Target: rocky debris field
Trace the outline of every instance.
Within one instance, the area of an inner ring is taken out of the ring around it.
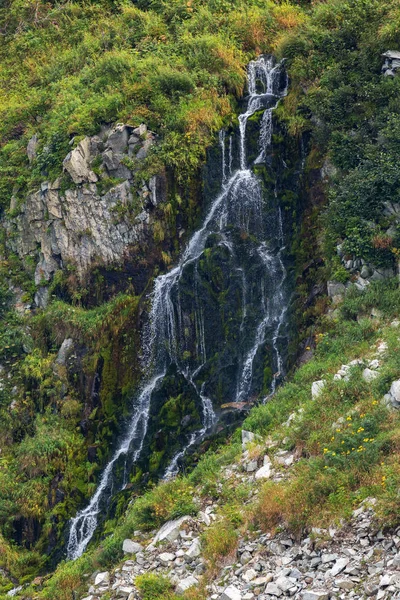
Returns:
[[[235,556],[228,560],[216,579],[207,586],[208,600],[272,600],[289,597],[299,600],[360,599],[373,598],[380,600],[400,598],[400,529],[387,535],[374,527],[374,498],[364,500],[359,509],[354,511],[352,520],[338,529],[313,529],[308,536],[298,540],[284,531],[274,536],[258,532],[248,539],[241,539]],[[99,600],[106,594],[111,594],[112,599],[126,598],[132,600],[141,598],[134,585],[137,575],[151,572],[168,576],[175,586],[175,593],[180,596],[188,589],[198,584],[206,569],[206,557],[202,552],[200,533],[215,520],[216,505],[210,505],[195,518],[185,517],[167,523],[156,534],[150,544],[143,539],[140,532],[136,532],[135,540],[125,540],[123,548],[127,558],[115,572],[101,572],[91,575],[92,583],[84,600]]]

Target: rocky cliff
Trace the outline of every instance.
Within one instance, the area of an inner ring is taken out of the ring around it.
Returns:
[[[118,265],[126,258],[132,245],[144,243],[152,223],[152,213],[157,204],[166,200],[166,178],[163,172],[153,176],[146,182],[138,174],[150,150],[156,141],[155,135],[148,131],[145,125],[136,128],[120,124],[115,127],[105,128],[98,135],[82,139],[63,161],[64,175],[53,182],[43,182],[39,191],[29,195],[23,203],[11,202],[11,215],[3,222],[7,233],[7,244],[25,263],[29,258],[37,261],[34,277],[38,289],[35,298],[36,306],[44,308],[48,301],[48,285],[57,270],[74,270],[81,280],[88,271],[96,265]],[[28,146],[30,159],[34,159],[34,150]]]

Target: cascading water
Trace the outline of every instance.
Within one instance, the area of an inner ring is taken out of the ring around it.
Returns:
[[[286,75],[272,58],[261,57],[248,66],[248,98],[245,112],[239,116],[238,170],[234,170],[235,158],[235,142],[232,135],[227,142],[224,131],[220,135],[222,166],[222,190],[212,203],[201,227],[191,238],[177,266],[156,279],[151,299],[151,309],[143,343],[144,371],[151,374],[136,399],[126,435],[103,472],[97,489],[88,506],[71,519],[67,550],[69,558],[75,559],[84,552],[97,526],[99,514],[106,509],[113,494],[125,487],[127,473],[140,456],[148,433],[153,395],[162,388],[167,374],[174,372],[173,378],[184,380],[196,399],[201,417],[201,427],[187,433],[184,442],[172,458],[164,474],[165,479],[178,473],[180,460],[188,449],[198,443],[215,425],[217,418],[214,407],[222,404],[224,400],[246,401],[262,393],[259,370],[267,377],[269,393],[273,393],[283,370],[282,344],[288,301],[286,274],[283,257],[284,248],[282,215],[275,195],[265,199],[261,181],[248,164],[246,131],[250,117],[258,113],[262,114],[257,152],[253,164],[264,164],[271,146],[272,132],[272,112],[278,101],[286,92]]]

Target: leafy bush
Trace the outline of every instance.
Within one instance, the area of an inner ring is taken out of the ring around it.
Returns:
[[[187,479],[179,478],[170,481],[164,482],[160,484],[151,491],[136,500],[131,511],[128,513],[128,523],[131,519],[135,525],[135,529],[142,528],[145,530],[150,530],[159,526],[168,520],[177,518],[181,516],[195,514],[197,510],[193,500],[193,489],[189,484]]]
[[[139,591],[143,600],[172,600],[177,597],[172,592],[173,587],[169,579],[160,575],[148,573],[135,578],[135,585]]]
[[[225,519],[218,521],[207,529],[203,536],[204,554],[207,560],[212,567],[215,568],[220,564],[223,559],[233,555],[235,553],[238,541],[239,534],[236,526],[226,518]]]

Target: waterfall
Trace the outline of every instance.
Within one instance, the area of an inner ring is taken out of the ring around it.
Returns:
[[[262,111],[257,157],[252,164],[265,163],[272,141],[272,112],[277,103],[286,93],[287,80],[280,64],[268,57],[261,57],[248,66],[248,96],[244,113],[239,116],[239,156],[236,162],[232,135],[228,142],[224,131],[219,136],[222,164],[221,192],[212,202],[201,226],[192,236],[178,264],[155,280],[148,323],[145,329],[143,343],[144,372],[149,374],[134,402],[132,416],[123,439],[102,474],[97,490],[87,506],[71,519],[67,551],[69,559],[76,559],[84,552],[97,526],[99,514],[106,510],[112,495],[125,487],[127,473],[140,456],[147,435],[153,393],[160,389],[171,366],[184,379],[197,398],[202,424],[200,428],[187,434],[185,443],[173,456],[164,474],[166,479],[178,473],[180,461],[186,452],[211,432],[217,421],[218,394],[223,393],[232,400],[245,401],[260,392],[259,383],[254,383],[254,371],[268,354],[271,367],[270,394],[274,391],[283,370],[282,344],[288,302],[287,277],[283,259],[284,247],[282,215],[275,196],[265,199],[261,182],[248,163],[246,134],[249,118]],[[203,262],[209,259],[216,262],[216,282],[205,271]],[[118,486],[118,473],[122,468],[124,475]],[[226,389],[221,392],[221,380],[226,382]],[[223,295],[220,303],[215,299],[218,293]],[[237,161],[240,168],[233,169]]]

